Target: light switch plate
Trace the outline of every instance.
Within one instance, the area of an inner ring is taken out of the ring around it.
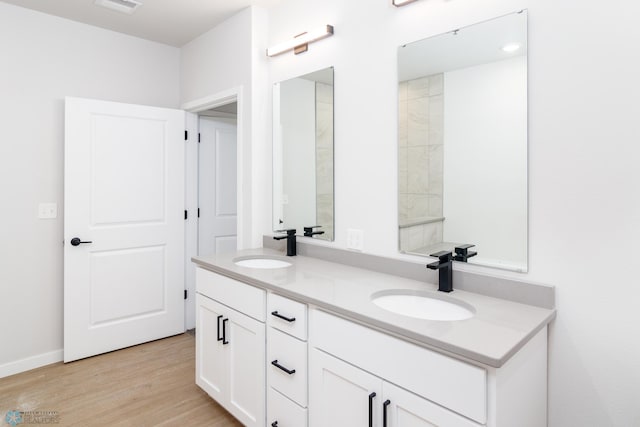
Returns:
[[[40,203],[38,207],[38,219],[53,219],[57,218],[57,203]]]
[[[361,251],[363,251],[364,246],[363,239],[363,231],[356,229],[347,229],[347,249],[351,249]]]

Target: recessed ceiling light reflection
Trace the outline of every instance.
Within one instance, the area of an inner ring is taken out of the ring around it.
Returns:
[[[510,43],[503,46],[502,49],[504,52],[511,53],[516,51],[520,49],[520,44],[516,43]]]

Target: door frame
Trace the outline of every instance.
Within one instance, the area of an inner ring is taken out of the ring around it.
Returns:
[[[185,150],[185,208],[188,212],[188,216],[185,222],[185,288],[189,294],[185,304],[185,325],[187,329],[195,328],[195,267],[191,261],[192,257],[198,254],[198,235],[197,220],[198,198],[198,149],[197,145],[198,123],[198,113],[204,111],[231,103],[237,102],[237,153],[236,167],[237,171],[237,224],[236,228],[237,238],[237,250],[244,249],[244,222],[248,215],[248,209],[243,202],[244,174],[244,153],[248,151],[243,133],[244,119],[244,109],[243,86],[237,86],[220,92],[182,104],[181,109],[186,111],[186,129],[188,133]]]

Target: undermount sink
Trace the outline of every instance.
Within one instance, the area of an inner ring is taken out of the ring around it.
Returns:
[[[407,290],[405,291],[384,291],[376,293],[372,295],[372,302],[379,307],[387,311],[414,318],[430,320],[445,321],[452,321],[469,319],[474,316],[475,312],[474,308],[465,302],[448,297],[442,297],[433,293]]]
[[[258,257],[242,257],[234,259],[233,261],[237,266],[259,269],[275,269],[288,267],[292,265],[290,262],[280,259],[273,257],[256,256]]]

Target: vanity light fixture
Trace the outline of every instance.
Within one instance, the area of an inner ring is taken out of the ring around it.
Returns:
[[[392,4],[397,7],[400,7],[415,1],[417,0],[392,0]]]
[[[142,2],[135,0],[95,0],[95,4],[100,6],[114,10],[122,13],[131,14],[141,6],[142,6]]]
[[[290,40],[268,48],[267,51],[267,56],[272,57],[293,49],[295,54],[299,54],[308,50],[308,44],[333,35],[334,29],[332,25],[326,25],[313,31],[302,33]]]
[[[502,47],[502,49],[504,52],[511,53],[516,51],[520,49],[520,44],[516,43],[508,43]]]

